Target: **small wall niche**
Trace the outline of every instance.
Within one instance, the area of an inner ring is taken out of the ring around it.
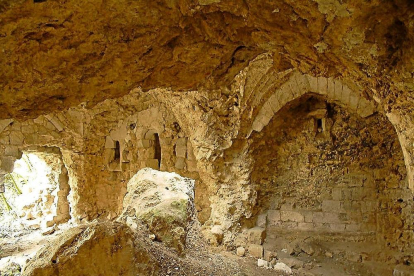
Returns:
[[[115,141],[114,156],[114,162],[120,162],[120,156],[121,158],[120,149],[120,145],[119,141]]]
[[[162,152],[159,133],[156,130],[152,129],[146,132],[142,139],[138,141],[138,146],[140,150],[139,154],[141,163],[141,167],[148,167],[156,170],[160,170],[161,166]]]
[[[154,160],[155,158],[158,162],[158,169],[160,168],[161,164],[161,148],[160,141],[158,133],[154,133],[154,145],[153,143],[154,149]]]
[[[121,146],[120,142],[116,140],[112,140],[111,138],[107,137],[106,148],[106,157],[108,164],[108,169],[111,171],[121,171]]]
[[[325,118],[315,118],[315,129],[317,134],[320,133],[322,133],[326,131],[326,122]]]

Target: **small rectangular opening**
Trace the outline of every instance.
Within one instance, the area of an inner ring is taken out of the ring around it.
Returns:
[[[317,133],[321,133],[324,132],[324,122],[323,120],[325,119],[316,119],[315,123],[316,127],[316,131]]]
[[[159,135],[156,133],[154,133],[154,159],[157,159],[158,161],[158,168],[160,168],[161,160],[161,148],[160,144]]]
[[[115,145],[114,160],[119,162],[120,160],[120,145],[119,141],[116,141]]]

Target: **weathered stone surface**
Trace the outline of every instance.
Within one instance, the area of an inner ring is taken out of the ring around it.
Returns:
[[[256,224],[258,227],[265,228],[267,224],[267,213],[263,214],[262,214],[258,216]]]
[[[237,257],[238,256],[243,257],[245,254],[245,248],[243,247],[238,247],[236,250]]]
[[[404,276],[413,275],[414,271],[414,269],[410,266],[400,264],[395,267],[393,271],[393,276]]]
[[[188,222],[193,218],[194,212],[194,181],[189,179],[184,178],[174,173],[161,172],[150,169],[143,169],[131,178],[127,186],[127,192],[123,203],[124,209],[122,217],[125,218],[130,217],[141,220],[148,225],[150,231],[155,234],[157,239],[169,246],[177,249],[180,254],[184,253],[186,237],[186,230],[188,226]]]
[[[280,261],[281,262],[285,264],[291,268],[298,269],[304,266],[304,262],[296,258],[291,257],[293,258],[291,258],[281,258]]]
[[[262,267],[266,268],[268,267],[268,263],[267,261],[262,259],[258,259],[257,263],[258,267]]]
[[[247,231],[248,238],[248,242],[253,244],[257,244],[259,245],[263,244],[264,240],[266,237],[266,232],[265,228],[259,227],[255,227],[250,229]]]
[[[166,171],[174,171],[197,180],[195,201],[199,218],[209,232],[213,225],[221,229],[221,243],[231,246],[236,233],[256,225],[298,230],[358,234],[373,234],[395,249],[404,250],[412,245],[412,194],[414,179],[414,109],[412,105],[413,79],[413,11],[411,1],[302,1],[223,1],[215,0],[193,1],[96,1],[5,1],[0,2],[0,91],[1,118],[14,118],[0,123],[0,138],[3,172],[13,169],[5,156],[18,156],[20,151],[41,146],[58,147],[63,150],[70,177],[73,219],[80,221],[117,217],[122,210],[122,200],[127,183],[135,172],[146,166]],[[316,99],[325,103],[327,112],[321,112],[305,99]],[[269,209],[267,224],[255,217]],[[292,115],[279,120],[286,110],[292,110]],[[354,173],[363,174],[362,178],[354,178]],[[113,140],[106,146],[106,136]],[[154,134],[160,138],[158,147]]]
[[[285,264],[281,262],[277,262],[279,263],[276,263],[274,267],[273,266],[274,270],[275,270],[279,273],[284,273],[284,275],[292,275],[292,271],[290,267]]]
[[[264,251],[263,246],[255,244],[249,244],[248,247],[248,251],[251,256],[258,258],[263,258]]]
[[[2,104],[5,108],[4,116],[24,116],[75,105],[86,100],[94,104],[107,98],[126,94],[132,87],[140,85],[144,88],[160,86],[186,89],[213,83],[226,83],[258,53],[265,51],[275,52],[274,60],[283,60],[276,65],[279,69],[286,65],[279,53],[283,48],[293,65],[304,70],[313,69],[316,73],[329,71],[331,75],[340,74],[365,80],[369,77],[384,80],[383,70],[387,71],[394,91],[398,91],[400,82],[406,90],[410,85],[413,65],[410,60],[412,38],[410,16],[402,11],[410,11],[409,2],[389,2],[381,5],[375,2],[355,2],[338,5],[347,12],[345,17],[324,3],[309,4],[302,1],[275,3],[261,1],[247,4],[241,1],[227,2],[223,1],[185,2],[163,2],[149,3],[145,1],[109,3],[100,6],[97,2],[80,3],[69,0],[61,5],[46,1],[42,3],[31,3],[4,1],[2,5],[2,43],[4,47],[1,85],[3,92]],[[364,15],[369,13],[376,15],[367,21]],[[367,40],[366,35],[375,37],[375,43]],[[110,19],[120,14],[124,15],[116,21]],[[322,42],[318,39],[323,32],[325,38]],[[344,25],[348,26],[353,32],[346,32]],[[54,23],[49,23],[46,18],[54,18]],[[399,51],[402,55],[397,58],[393,54]],[[69,21],[71,13],[77,15]],[[20,20],[23,13],[26,20]],[[164,62],[158,62],[161,55]],[[373,30],[369,35],[365,30]],[[89,7],[95,7],[93,13]],[[279,11],[275,17],[273,11]],[[396,70],[388,69],[392,65]]]
[[[277,257],[277,253],[273,251],[268,250],[264,250],[264,259],[269,262],[273,260],[273,259]]]
[[[147,252],[142,244],[136,242],[133,232],[125,225],[118,223],[104,223],[102,224],[92,224],[85,227],[79,227],[70,229],[63,232],[56,241],[51,242],[41,250],[37,254],[25,267],[22,275],[109,275],[118,275],[122,274],[127,275],[157,275],[159,266],[156,260]]]

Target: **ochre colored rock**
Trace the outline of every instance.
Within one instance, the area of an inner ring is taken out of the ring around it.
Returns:
[[[127,188],[127,193],[124,199],[124,214],[121,216],[131,220],[138,219],[144,222],[157,239],[169,246],[177,249],[181,255],[185,248],[188,223],[194,218],[194,181],[190,179],[182,177],[174,173],[161,172],[147,168],[139,171],[128,183]]]
[[[72,276],[87,275],[156,275],[159,266],[156,260],[146,250],[143,245],[135,241],[135,236],[128,226],[120,223],[111,223],[92,224],[84,227],[72,228],[63,232],[57,239],[52,241],[35,255],[36,256],[26,265],[22,275],[38,276],[65,275]]]

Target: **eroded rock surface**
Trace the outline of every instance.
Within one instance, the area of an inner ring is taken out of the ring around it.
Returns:
[[[128,183],[127,188],[127,193],[124,199],[124,212],[122,216],[126,220],[128,224],[134,224],[135,219],[135,228],[138,219],[146,224],[151,232],[155,234],[156,238],[167,245],[177,249],[181,255],[185,248],[187,234],[190,221],[195,219],[194,196],[194,181],[190,179],[181,177],[178,174],[161,172],[147,168],[139,171]]]
[[[4,111],[0,114],[2,118],[31,116],[76,105],[83,101],[94,104],[107,98],[125,95],[130,89],[139,85],[146,89],[158,87],[172,87],[176,89],[194,89],[200,87],[216,87],[228,83],[251,60],[260,53],[271,52],[278,72],[293,67],[316,75],[349,77],[355,79],[368,88],[369,93],[378,97],[384,105],[390,105],[398,113],[397,106],[407,106],[408,92],[413,90],[412,75],[414,65],[412,60],[413,46],[413,7],[411,1],[338,1],[241,1],[208,1],[190,0],[149,2],[144,0],[136,1],[103,1],[95,0],[86,2],[72,1],[14,1],[6,0],[1,2],[1,70],[0,87],[2,91],[1,103]],[[398,95],[401,100],[389,104],[386,99],[394,99]]]
[[[103,223],[86,226],[88,227],[78,227],[70,229],[62,233],[58,239],[51,242],[41,250],[37,254],[26,266],[22,275],[42,275],[46,276],[57,275],[132,275],[157,275],[159,265],[141,243],[137,242],[134,234],[127,225],[119,223]]]
[[[116,219],[123,211],[132,226],[135,219],[144,221],[156,236],[156,243],[161,240],[181,252],[185,246],[186,224],[193,213],[183,201],[165,199],[165,190],[157,196],[152,180],[141,184],[146,189],[130,196],[145,200],[147,211],[140,213],[141,203],[130,202],[136,211],[122,210],[127,184],[136,172],[146,167],[168,172],[175,172],[195,180],[194,204],[203,232],[212,245],[235,249],[240,246],[260,257],[267,258],[265,245],[272,239],[271,227],[305,232],[337,234],[342,237],[353,234],[389,249],[400,251],[402,255],[391,253],[393,265],[414,263],[413,204],[414,176],[414,60],[414,3],[408,0],[254,1],[234,0],[110,1],[20,1],[2,0],[0,4],[0,108],[0,179],[13,170],[14,162],[23,152],[41,147],[55,147],[61,149],[63,166],[67,169],[70,210],[65,206],[63,214],[77,223]],[[298,101],[314,97],[319,101],[314,108],[293,106]],[[166,231],[166,223],[173,225],[173,231]],[[286,109],[294,112],[286,117]],[[285,248],[294,253],[295,248]]]

